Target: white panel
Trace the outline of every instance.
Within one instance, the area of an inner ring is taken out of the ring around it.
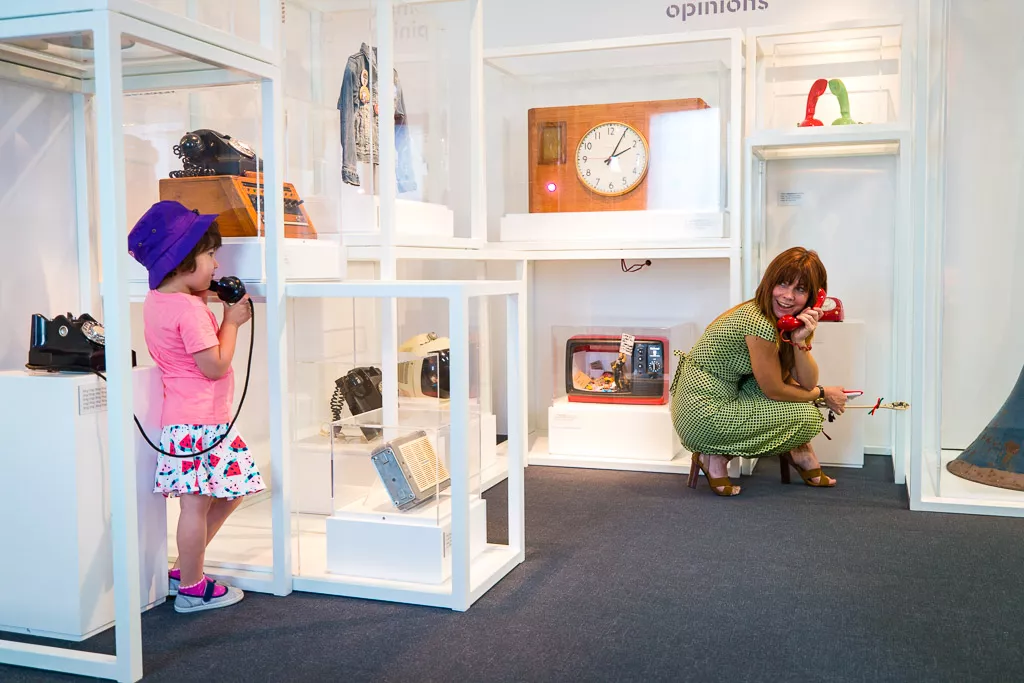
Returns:
[[[547,409],[551,404],[553,380],[553,354],[552,327],[556,325],[607,325],[668,326],[690,322],[697,324],[699,332],[728,306],[728,260],[654,260],[652,266],[635,273],[623,273],[617,260],[536,262],[530,296],[531,312],[528,333],[532,338],[531,355],[529,362],[530,420],[531,429],[547,430]]]
[[[942,355],[942,401],[941,446],[945,449],[964,449],[990,421],[1008,395],[1024,363],[1024,270],[1020,265],[1024,260],[1024,144],[1018,113],[1024,105],[1023,44],[1016,33],[1024,20],[1024,7],[1019,3],[985,2],[983,13],[975,2],[956,0],[951,2],[946,153],[947,192]]]
[[[890,396],[892,364],[893,233],[895,224],[897,172],[895,156],[838,159],[779,161],[768,163],[766,221],[767,227],[766,264],[782,251],[793,246],[803,246],[818,252],[828,272],[829,293],[843,301],[847,317],[865,320],[868,329],[866,385],[858,388],[873,396],[901,400],[910,398]],[[889,448],[892,414],[877,414],[867,425],[866,446]],[[797,205],[779,205],[782,192],[803,192]]]
[[[797,23],[802,24],[853,20],[859,18],[905,14],[913,17],[917,1],[913,0],[860,0],[855,3],[833,3],[816,0],[741,0],[727,4],[736,7],[746,4],[748,10],[718,14],[688,16],[683,22],[683,15],[673,8],[688,4],[695,8],[696,3],[668,1],[627,4],[619,0],[601,0],[552,2],[548,0],[520,0],[516,2],[489,2],[485,16],[485,44],[488,48],[505,46],[691,31]]]
[[[73,151],[72,96],[0,81],[0,160],[0,211],[4,224],[3,250],[0,254],[0,295],[7,324],[0,326],[0,369],[21,369],[27,360],[30,315],[39,313],[49,317],[64,312],[80,313],[76,232],[76,211]]]

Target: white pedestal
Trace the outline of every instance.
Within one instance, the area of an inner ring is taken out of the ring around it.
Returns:
[[[548,447],[550,455],[558,455],[670,462],[683,449],[673,427],[669,405],[644,405],[577,403],[569,402],[565,396],[554,401],[548,412]]]
[[[648,211],[612,211],[509,214],[501,218],[500,239],[504,248],[541,248],[548,249],[573,248],[582,243],[610,244],[617,248],[624,248],[641,243],[677,243],[688,240],[728,238],[728,225],[727,214],[721,212],[697,213],[669,210],[652,210]]]
[[[866,370],[866,325],[862,320],[847,321],[842,323],[820,323],[812,341],[814,357],[819,367],[819,384],[826,386],[838,385],[848,389],[865,390]],[[811,442],[820,462],[824,465],[855,467],[862,467],[864,462],[865,436],[865,420],[870,418],[866,410],[848,410],[833,423],[825,422],[823,429],[832,439],[820,435]],[[862,398],[852,400],[851,404],[864,404],[875,399],[866,394]]]
[[[423,240],[452,240],[454,236],[454,215],[451,209],[444,205],[400,199],[395,201],[395,223],[396,243],[405,244],[410,237],[418,245],[423,244]],[[356,187],[343,185],[341,199],[343,241],[348,246],[374,246],[382,244],[379,227],[380,198],[376,195],[366,194]]]
[[[93,375],[33,375],[19,371],[0,372],[0,426],[5,438],[0,453],[0,469],[6,482],[0,500],[0,557],[0,630],[80,641],[114,625],[113,570],[105,382]],[[163,602],[167,594],[166,502],[161,495],[152,493],[157,455],[136,432],[134,456],[136,460],[141,602],[144,609]],[[162,386],[158,369],[151,367],[133,370],[135,412],[153,440],[159,439],[159,419],[162,402]]]
[[[356,577],[440,585],[451,576],[451,501],[444,492],[440,501],[431,501],[406,512],[396,510],[381,488],[377,488],[369,497],[338,511],[327,520],[327,572]],[[477,497],[470,502],[470,558],[478,557],[486,548],[486,501]]]
[[[332,458],[330,437],[316,435],[293,442],[291,446],[293,468],[292,475],[292,498],[295,511],[299,513],[329,515],[335,510],[335,498],[341,500],[340,492],[344,486],[349,490],[360,488],[368,490],[379,480],[370,460],[371,451],[376,444],[335,443],[335,452]],[[492,414],[483,414],[480,420],[480,432],[481,440],[479,451],[470,451],[470,475],[488,473],[499,464],[499,459],[496,438],[496,417]]]
[[[283,239],[284,276],[286,280],[342,280],[346,273],[346,262],[338,237],[325,236],[319,239]],[[264,280],[265,244],[261,238],[253,237],[224,238],[216,256],[218,263],[217,276],[232,275],[246,282],[256,282]],[[134,281],[148,282],[148,273],[142,266],[132,259],[129,263],[129,280]]]

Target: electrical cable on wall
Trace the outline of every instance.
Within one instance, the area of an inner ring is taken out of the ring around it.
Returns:
[[[617,262],[623,270],[623,272],[636,272],[650,265],[650,258],[646,259],[643,263],[635,263],[631,265],[626,265],[626,259],[624,258]]]

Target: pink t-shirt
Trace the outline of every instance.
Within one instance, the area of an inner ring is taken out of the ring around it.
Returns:
[[[216,381],[205,377],[191,354],[219,345],[218,332],[219,326],[213,313],[199,297],[182,293],[162,293],[152,289],[148,294],[143,306],[145,339],[150,354],[161,371],[164,391],[161,426],[180,424],[222,424],[231,422],[231,407],[234,391],[233,369]]]

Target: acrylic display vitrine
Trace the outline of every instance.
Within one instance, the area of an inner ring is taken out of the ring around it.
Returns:
[[[336,210],[338,227],[346,245],[481,246],[484,235],[475,235],[471,224],[473,172],[472,158],[475,85],[481,28],[475,1],[461,0],[434,3],[376,0],[339,3],[326,0],[290,0],[286,33],[286,104],[289,120],[289,147],[294,163],[333,191],[323,198]],[[389,211],[393,216],[393,229],[382,217]]]
[[[81,311],[96,313],[106,327],[107,409],[111,516],[108,532],[113,548],[112,576],[116,619],[116,656],[86,652],[68,652],[46,646],[4,643],[0,648],[3,662],[123,680],[136,680],[143,676],[139,620],[137,466],[129,454],[135,438],[132,418],[130,296],[145,293],[146,285],[132,283],[132,267],[125,238],[135,219],[131,184],[140,167],[169,169],[173,152],[164,141],[203,125],[189,120],[187,100],[184,116],[166,114],[162,104],[176,92],[253,83],[253,97],[243,106],[250,121],[260,121],[248,134],[264,159],[263,180],[273,188],[284,182],[276,163],[280,129],[278,75],[275,61],[280,5],[264,0],[253,6],[257,29],[253,40],[189,18],[187,2],[181,15],[134,0],[92,0],[80,2],[43,0],[32,3],[6,3],[0,11],[0,77],[30,91],[46,92],[54,99],[66,96],[67,117],[35,145],[21,147],[25,153],[8,157],[27,178],[43,154],[69,130],[73,131],[64,156],[73,170],[73,183],[52,183],[30,188],[36,201],[74,207],[72,223],[77,233],[77,296]],[[270,243],[253,271],[273,282],[282,264],[271,240],[282,227],[284,197],[279,191],[266,193],[262,233],[253,238]],[[33,107],[54,105],[47,97],[30,95],[23,99],[17,121],[33,116]],[[155,174],[142,194],[149,198],[159,189]],[[272,338],[267,355],[273,358],[278,347]],[[262,295],[264,291],[254,282],[253,292]],[[268,575],[265,591],[275,583]]]
[[[671,472],[686,471],[683,449],[672,425],[669,390],[679,360],[674,351],[688,352],[699,335],[694,323],[682,323],[669,327],[645,325],[595,326],[555,326],[551,329],[550,366],[551,391],[544,422],[537,426],[545,434],[536,438],[529,456],[530,464]]]
[[[529,249],[584,246],[619,247],[658,243],[673,246],[721,246],[735,230],[729,208],[738,205],[739,176],[731,173],[739,161],[739,137],[729,132],[740,130],[742,105],[742,37],[737,31],[662,35],[624,40],[590,41],[489,50],[485,54],[486,129],[489,235],[507,247]]]
[[[291,485],[293,568],[295,589],[465,609],[521,559],[521,506],[523,425],[520,302],[522,281],[374,281],[293,287],[289,292],[291,338],[295,340],[290,368]],[[495,420],[482,397],[490,391],[489,360],[481,351],[484,319],[476,302],[489,296],[506,299],[508,453],[498,456]],[[488,521],[507,517],[501,508],[489,508],[483,493],[502,479],[509,481],[508,539],[487,537]],[[403,311],[394,332],[389,332],[388,316],[377,299],[393,300]]]

